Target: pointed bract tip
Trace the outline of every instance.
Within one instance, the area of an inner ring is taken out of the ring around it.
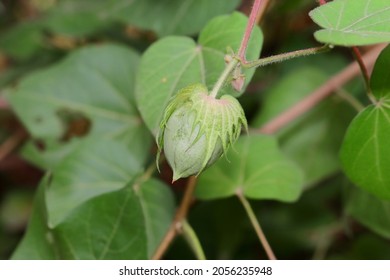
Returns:
[[[177,180],[181,178],[181,174],[177,174],[174,172],[172,180],[172,184],[177,181]]]

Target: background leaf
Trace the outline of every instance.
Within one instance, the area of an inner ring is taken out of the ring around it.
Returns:
[[[283,201],[295,201],[301,193],[303,176],[299,168],[292,162],[284,157],[277,147],[276,141],[273,137],[261,135],[251,135],[249,136],[242,136],[230,150],[227,155],[229,161],[223,158],[200,175],[197,187],[195,192],[197,197],[201,199],[213,199],[232,196],[238,191],[242,190],[246,197],[254,199],[273,199]]]
[[[378,99],[387,96],[385,95],[390,95],[390,84],[389,86],[390,76],[389,66],[390,64],[390,46],[388,46],[382,50],[376,61],[375,66],[370,79],[370,86],[373,93]]]
[[[355,118],[350,125],[346,134],[341,148],[340,157],[345,172],[351,180],[355,184],[380,198],[390,199],[390,159],[388,156],[390,153],[390,147],[388,143],[390,132],[390,100],[386,100],[384,103],[376,105],[370,105]]]
[[[155,31],[160,37],[168,35],[190,35],[195,34],[201,30],[207,21],[218,15],[231,12],[237,7],[240,2],[239,0],[215,0],[211,1],[207,0],[162,0],[158,1],[152,0],[139,0],[135,1],[122,1],[122,3],[116,5],[112,11],[116,14],[118,18],[129,24],[134,25],[141,28]]]
[[[61,259],[148,259],[167,230],[173,217],[173,199],[167,187],[157,181],[150,181],[139,185],[134,181],[125,188],[93,198],[78,208],[62,223],[54,229],[55,238]],[[148,201],[143,199],[147,197]]]
[[[149,259],[163,237],[168,228],[173,217],[174,208],[172,195],[168,188],[160,182],[152,179],[139,184],[132,182],[122,189],[95,197],[74,210],[70,216],[62,223],[53,229],[48,229],[45,213],[43,195],[45,184],[41,186],[38,198],[35,204],[34,213],[25,236],[12,257],[14,259]]]
[[[321,42],[331,44],[347,46],[372,44],[390,41],[390,6],[388,0],[370,0],[364,1],[342,0],[334,0],[311,11],[309,14],[314,21],[324,29],[314,33],[316,39]]]
[[[373,231],[382,236],[386,238],[390,238],[390,202],[385,200],[378,199],[378,198],[368,193],[361,189],[354,187],[350,187],[349,192],[349,196],[347,201],[346,210],[349,214],[361,223]]]
[[[22,23],[9,30],[3,34],[0,38],[0,50],[9,55],[17,59],[22,60],[26,60],[36,53],[41,49],[44,44],[43,42],[44,38],[42,32],[41,34],[42,23],[38,21],[34,22]]]
[[[80,145],[58,164],[53,174],[50,185],[46,192],[46,199],[48,211],[48,223],[50,227],[54,227],[63,221],[74,208],[97,196],[123,188],[129,181],[133,179],[142,171],[144,162],[139,162],[135,155],[134,146],[130,149],[123,144],[110,140],[95,140],[85,142]]]
[[[136,88],[137,104],[143,118],[149,129],[155,134],[157,131],[162,114],[170,98],[180,89],[190,84],[199,82],[205,84],[210,90],[225,67],[224,56],[229,45],[233,50],[238,50],[242,35],[247,23],[247,18],[238,12],[231,15],[227,16],[221,16],[214,19],[204,28],[200,35],[198,45],[192,39],[184,37],[168,37],[161,40],[151,46],[143,55],[137,77]],[[258,58],[262,42],[262,36],[259,29],[255,27],[250,41],[247,56],[248,61]],[[239,95],[228,85],[220,94],[226,94]],[[245,72],[247,84],[250,80],[255,70],[252,69]]]
[[[34,74],[23,80],[9,96],[9,101],[19,117],[31,134],[40,143],[36,145],[29,145],[28,150],[29,159],[46,168],[50,168],[56,165],[61,158],[75,147],[83,139],[93,139],[97,137],[114,138],[134,147],[138,157],[142,162],[149,152],[150,137],[148,132],[143,125],[138,115],[133,96],[134,78],[138,61],[138,55],[130,49],[115,45],[104,45],[83,48],[73,53],[59,64]],[[50,149],[45,150],[46,146]]]
[[[357,112],[339,97],[335,95],[322,102],[314,108],[281,130],[276,135],[279,141],[281,149],[288,157],[296,162],[304,172],[305,176],[305,187],[311,186],[322,179],[334,173],[341,168],[338,153],[346,130],[350,122]],[[264,98],[262,107],[251,123],[252,127],[260,127],[310,94],[320,85],[328,79],[329,75],[317,67],[313,66],[302,66],[291,69],[284,77],[276,81],[272,87],[264,92]]]

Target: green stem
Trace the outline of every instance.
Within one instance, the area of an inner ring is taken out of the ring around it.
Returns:
[[[188,222],[187,220],[183,220],[182,225],[183,234],[187,242],[193,251],[196,256],[198,260],[206,260],[206,258],[203,249],[197,236],[195,232]]]
[[[344,89],[341,88],[337,90],[336,93],[338,95],[343,99],[350,105],[359,112],[363,110],[365,107],[358,99]]]
[[[242,193],[243,192],[239,191],[236,194],[243,206],[248,216],[257,235],[267,255],[270,260],[276,260],[276,258],[271,247],[268,242],[264,234],[253,210],[249,202]]]
[[[280,62],[291,59],[299,57],[304,56],[321,53],[327,51],[331,49],[328,45],[323,45],[325,46],[311,48],[295,51],[290,52],[263,58],[258,60],[245,62],[241,61],[241,63],[244,68],[248,68],[259,67],[274,63]]]
[[[210,96],[216,98],[220,90],[224,85],[226,81],[231,73],[235,68],[240,60],[233,58],[226,66],[224,70],[218,79],[211,92],[210,91]]]
[[[152,176],[155,171],[157,167],[156,163],[154,161],[145,171],[138,179],[138,182],[141,183],[146,181],[152,177]]]

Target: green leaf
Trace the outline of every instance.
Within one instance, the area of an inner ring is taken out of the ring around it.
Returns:
[[[11,258],[14,259],[27,259],[32,260],[47,259],[56,259],[56,254],[54,248],[52,246],[53,238],[52,233],[46,223],[47,211],[45,204],[44,193],[50,179],[50,175],[46,175],[43,179],[37,191],[34,203],[34,207],[28,226],[28,228],[22,240],[14,252]]]
[[[386,238],[390,238],[390,202],[383,200],[379,199],[360,189],[351,186],[346,208],[347,212],[354,217],[354,218],[367,227],[378,234]]]
[[[341,148],[340,157],[345,172],[351,180],[355,184],[380,198],[386,199],[390,199],[390,156],[390,147],[388,143],[390,132],[390,100],[383,98],[381,102],[376,105],[371,105],[361,112],[355,118],[350,125],[346,134]]]
[[[163,183],[153,178],[144,182],[140,185],[134,185],[134,189],[138,196],[140,201],[145,221],[147,240],[148,238],[147,246],[148,256],[150,259],[161,242],[166,232],[167,232],[174,217],[175,209],[175,202],[171,190]]]
[[[227,197],[234,195],[237,191],[242,191],[246,197],[254,199],[273,199],[283,201],[295,201],[299,196],[302,190],[303,176],[299,168],[292,162],[284,157],[277,147],[277,142],[273,137],[261,135],[242,136],[229,151],[227,155],[228,160],[222,159],[201,174],[198,183],[196,190],[196,196],[202,199],[213,199]]]
[[[390,249],[388,251],[389,241],[369,232],[359,234],[354,238],[349,246],[343,250],[335,250],[330,254],[329,259],[344,260],[371,260],[375,261],[380,260],[386,260],[390,259]]]
[[[105,7],[104,5],[106,1],[99,0],[89,1],[62,0],[57,3],[47,13],[45,20],[45,28],[56,34],[74,37],[81,37],[91,35],[108,26],[112,23],[113,19],[105,16]]]
[[[238,12],[228,16],[221,16],[214,19],[204,28],[200,35],[198,45],[191,38],[183,37],[168,37],[161,40],[151,46],[143,55],[137,77],[136,86],[136,94],[138,106],[142,116],[148,127],[155,135],[157,131],[162,115],[169,100],[179,90],[193,83],[199,82],[205,84],[210,90],[225,67],[224,56],[226,51],[226,47],[230,46],[233,50],[237,50],[238,48],[247,23],[247,18]],[[259,29],[255,27],[250,41],[247,56],[248,61],[258,58],[262,42],[262,35]],[[229,86],[223,89],[222,94],[240,95]],[[246,78],[246,84],[249,82],[255,70],[251,69],[245,72]]]
[[[310,111],[287,126],[277,133],[278,140],[280,141],[281,150],[291,159],[295,161],[302,169],[305,175],[305,187],[310,186],[341,169],[338,153],[346,130],[350,122],[357,112],[348,104],[336,96],[322,102]],[[264,92],[265,97],[262,109],[255,118],[251,126],[260,127],[303,99],[310,94],[324,82],[328,79],[328,75],[320,69],[316,67],[305,66],[298,68],[294,68],[281,79],[275,82],[269,91]]]
[[[9,55],[17,59],[22,60],[26,60],[30,58],[38,52],[44,45],[43,40],[43,35],[41,34],[42,22],[38,21],[32,22],[27,22],[16,25],[15,27],[2,34],[0,38],[0,50]]]
[[[52,156],[52,154],[59,154],[63,155],[70,151],[70,146],[76,147],[75,142],[79,142],[85,139],[95,139],[99,137],[117,139],[129,146],[134,146],[138,158],[143,161],[148,154],[151,141],[149,133],[142,123],[138,114],[133,96],[134,78],[138,62],[138,54],[127,48],[115,45],[103,45],[83,48],[74,52],[59,64],[25,78],[9,96],[9,100],[16,113],[34,138],[40,142],[40,148],[30,145],[29,150],[30,155],[34,155],[33,161],[42,164],[47,168],[53,167],[61,157]],[[47,145],[49,148],[48,155],[44,153]]]
[[[91,140],[83,143],[77,147],[64,159],[57,166],[54,171],[50,185],[46,193],[46,197],[48,212],[48,225],[53,228],[64,220],[74,208],[97,196],[123,188],[126,184],[142,171],[143,165],[134,155],[134,147],[130,149],[123,144],[117,142],[112,140]]]
[[[387,96],[385,95],[390,95],[390,83],[389,85],[390,77],[390,67],[389,69],[390,61],[390,45],[383,50],[377,59],[375,65],[370,81],[370,86],[373,93],[377,98],[381,98]]]
[[[152,0],[138,0],[134,1],[120,1],[110,8],[117,18],[129,24],[145,29],[154,30],[159,36],[174,35],[190,35],[195,34],[201,30],[207,21],[218,15],[231,12],[235,9],[240,2],[239,0],[215,0],[211,1],[207,0],[162,0],[158,1]]]
[[[163,184],[153,180],[139,185],[134,182],[119,191],[104,194],[87,202],[77,209],[62,223],[54,229],[56,243],[62,259],[146,259],[151,257],[151,253],[155,251],[158,244],[168,229],[173,217],[173,198],[168,189]]]
[[[316,39],[321,42],[331,44],[347,46],[373,44],[390,41],[390,8],[388,0],[369,0],[365,1],[343,0],[335,0],[312,10],[309,14],[314,21],[324,29],[314,33]]]
[[[89,1],[67,0],[48,2],[48,6],[42,14],[39,26],[32,22],[25,24],[20,28],[11,29],[9,36],[4,40],[0,39],[0,48],[4,48],[11,55],[22,59],[30,57],[44,44],[43,35],[45,31],[59,35],[82,38],[91,35],[108,28],[119,22],[156,32],[159,37],[170,35],[193,35],[199,32],[209,20],[219,15],[232,12],[239,4],[241,0],[210,0],[159,0],[97,0]],[[38,3],[31,3],[32,7]]]
[[[11,258],[16,259],[145,259],[150,258],[163,238],[173,219],[174,213],[174,199],[171,191],[166,185],[154,179],[150,179],[143,182],[132,181],[121,189],[96,196],[73,210],[67,218],[54,228],[49,228],[44,193],[50,183],[47,175],[39,188],[32,215],[27,232]]]

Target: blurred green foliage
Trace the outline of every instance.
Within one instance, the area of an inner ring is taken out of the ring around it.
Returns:
[[[154,161],[155,148],[151,146],[151,137],[137,110],[134,95],[139,58],[153,42],[170,35],[196,37],[211,19],[220,14],[229,14],[235,9],[247,11],[252,1],[126,0],[47,0],[13,1],[2,0],[0,4],[0,148],[19,130],[27,130],[27,135],[8,153],[0,157],[0,258],[55,258],[95,258],[95,254],[78,242],[92,228],[99,228],[90,239],[100,244],[111,243],[99,237],[112,233],[114,242],[110,248],[115,251],[126,238],[121,230],[139,234],[136,247],[130,243],[129,248],[140,251],[140,255],[118,252],[106,255],[105,249],[99,250],[98,255],[109,258],[148,258],[166,230],[174,210],[174,199],[180,200],[185,182],[168,187],[169,171],[162,165],[162,175],[155,173],[155,178],[143,182],[142,175]],[[251,199],[256,214],[277,257],[282,259],[390,259],[390,224],[389,203],[357,189],[342,173],[339,152],[346,129],[357,112],[345,96],[350,96],[364,105],[368,104],[363,83],[359,76],[333,95],[274,135],[279,146],[278,155],[303,173],[302,195],[293,203]],[[258,69],[240,100],[252,128],[258,128],[284,110],[303,98],[352,61],[351,53],[346,48],[336,48],[331,52]],[[235,197],[214,200],[195,200],[189,215],[189,221],[197,233],[209,259],[262,259],[266,257],[243,209]],[[261,24],[264,40],[261,57],[283,52],[318,45],[312,35],[317,28],[307,14],[316,6],[316,1],[306,0],[272,1]],[[188,259],[194,257],[182,238],[177,238],[164,257],[172,259]],[[111,218],[121,215],[121,204],[128,212],[130,221],[118,218],[117,229],[113,234]],[[34,196],[36,202],[28,236],[20,243],[32,213]],[[55,240],[63,255],[56,256],[47,238]],[[79,247],[80,254],[72,255],[69,246]],[[45,224],[51,217],[56,217],[58,224]],[[47,203],[47,192],[57,199]],[[233,151],[233,157],[242,158],[241,154]],[[261,146],[254,155],[261,157]],[[127,199],[134,204],[119,203]],[[207,190],[206,182],[199,191]],[[213,178],[219,177],[210,169]],[[67,244],[66,235],[72,240]],[[84,220],[91,221],[86,227]]]

